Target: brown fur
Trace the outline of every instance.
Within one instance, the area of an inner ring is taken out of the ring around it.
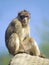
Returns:
[[[33,55],[40,56],[40,51],[38,46],[36,42],[33,38],[30,37],[30,27],[29,23],[30,19],[30,13],[28,11],[24,10],[20,12],[19,11],[17,18],[13,19],[12,21],[7,28],[5,34],[5,39],[6,45],[10,54],[14,55],[18,53],[27,53]]]

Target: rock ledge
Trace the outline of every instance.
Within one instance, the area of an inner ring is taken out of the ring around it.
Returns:
[[[23,54],[18,54],[13,57],[10,62],[9,65],[49,65],[49,59],[43,58],[36,56],[32,56],[28,54],[22,53]]]

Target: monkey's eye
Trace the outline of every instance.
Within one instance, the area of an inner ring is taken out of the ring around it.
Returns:
[[[20,18],[23,19],[26,17],[23,15],[21,15]]]

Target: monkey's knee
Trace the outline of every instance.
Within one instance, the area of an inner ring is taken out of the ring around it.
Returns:
[[[8,49],[11,54],[14,55],[16,54],[19,48],[19,38],[17,34],[15,33],[14,33],[10,36],[8,44]]]
[[[33,54],[33,55],[39,56],[40,55],[40,51],[39,48],[35,40],[33,38],[29,37],[26,39],[26,44],[28,44],[27,46],[28,46],[28,48],[30,48],[28,49],[31,55]],[[29,49],[30,49],[30,50]]]
[[[38,46],[36,41],[32,38],[30,38],[31,40],[32,45],[32,49],[33,55],[39,56],[40,54],[40,50]]]

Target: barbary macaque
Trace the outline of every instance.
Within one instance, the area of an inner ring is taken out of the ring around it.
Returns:
[[[41,54],[38,46],[36,42],[33,38],[30,37],[30,24],[29,26],[30,18],[30,13],[28,11],[24,10],[19,12],[17,17],[11,21],[11,22],[7,28],[5,34],[5,39],[6,45],[10,54],[15,55],[18,53],[27,53],[31,55],[41,56],[39,55]]]

